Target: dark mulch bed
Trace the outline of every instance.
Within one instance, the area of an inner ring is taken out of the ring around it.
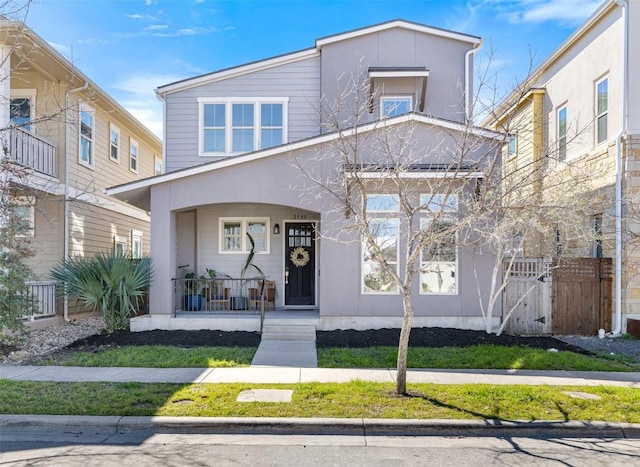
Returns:
[[[204,330],[196,331],[169,331],[156,330],[133,333],[125,331],[118,331],[111,334],[94,335],[77,341],[68,346],[66,350],[88,350],[93,348],[150,345],[168,345],[184,347],[215,346],[257,347],[260,342],[260,334],[252,332],[229,332]],[[507,346],[525,346],[534,348],[566,350],[589,355],[593,355],[589,352],[551,337],[526,337],[507,335],[497,336],[480,331],[461,330],[448,328],[416,328],[411,331],[410,346],[421,347],[465,347],[480,344],[491,344]],[[381,329],[363,331],[349,330],[317,331],[317,348],[342,347],[358,348],[377,346],[398,346],[400,329]]]

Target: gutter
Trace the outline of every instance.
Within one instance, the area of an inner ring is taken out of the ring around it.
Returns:
[[[628,15],[628,0],[614,0],[616,4],[622,7],[624,24],[623,31],[623,71],[622,102],[622,120],[621,131],[616,137],[616,160],[615,183],[615,293],[616,297],[615,302],[615,328],[612,329],[611,335],[616,336],[620,335],[622,327],[622,172],[623,168],[622,153],[622,141],[627,137],[628,117]]]
[[[69,258],[69,242],[70,238],[69,231],[69,217],[70,215],[69,208],[69,147],[70,135],[68,119],[65,125],[65,174],[63,200],[64,206],[64,250],[63,257],[66,264]],[[65,104],[66,108],[65,113],[69,111],[71,105],[70,100],[71,94],[85,90],[90,86],[87,80],[82,86],[67,91],[66,95]],[[67,297],[65,293],[63,306],[64,310],[63,315],[66,322],[70,321],[68,313],[69,309],[69,305]]]
[[[473,48],[466,52],[465,57],[465,118],[467,124],[471,122],[472,116],[472,91],[471,87],[473,67],[472,69],[471,64],[471,60],[473,55],[479,51],[483,43],[483,39],[473,47]]]

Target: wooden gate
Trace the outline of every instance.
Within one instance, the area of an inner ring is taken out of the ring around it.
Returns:
[[[612,309],[612,280],[613,274],[611,258],[582,258],[580,259],[564,260],[553,265],[552,310],[552,333],[560,335],[595,335],[600,328],[609,329]]]
[[[512,265],[508,275],[505,279],[509,281],[503,293],[503,320],[507,317],[508,313],[513,310],[505,328],[505,333],[524,335],[539,335],[551,333],[551,277],[549,271],[551,264],[550,259],[536,258],[517,259]],[[508,263],[505,263],[504,269],[508,271]]]

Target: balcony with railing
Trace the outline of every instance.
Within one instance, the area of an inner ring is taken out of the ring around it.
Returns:
[[[22,128],[16,127],[12,127],[4,131],[5,143],[9,152],[9,156],[10,160],[23,167],[39,174],[43,174],[54,178],[58,178],[56,147],[51,143],[45,139],[29,132]]]

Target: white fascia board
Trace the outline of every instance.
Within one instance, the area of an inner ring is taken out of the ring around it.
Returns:
[[[316,40],[316,47],[319,51],[325,45],[353,38],[394,28],[399,27],[409,30],[437,36],[469,43],[476,45],[481,43],[481,38],[446,30],[400,20],[397,20],[377,25],[330,36]]]
[[[355,134],[368,132],[378,128],[384,128],[408,122],[415,121],[459,132],[468,131],[477,136],[500,141],[506,138],[504,134],[490,130],[475,127],[469,128],[462,124],[412,113],[384,120],[376,121],[368,124],[346,130],[339,133],[331,133],[268,149],[257,151],[243,155],[233,156],[217,161],[203,164],[193,167],[148,178],[105,189],[106,194],[112,196],[147,187],[217,170],[224,168],[288,152],[296,151],[320,144],[330,142],[342,137],[349,137]]]
[[[369,78],[399,78],[410,77],[408,78],[417,77],[429,77],[429,71],[414,71],[407,70],[403,71],[369,71]]]
[[[102,196],[92,193],[85,192],[74,187],[69,187],[69,198],[76,201],[81,201],[91,205],[143,221],[150,222],[150,218],[149,214],[133,206],[119,202],[115,202]]]
[[[156,88],[155,92],[159,96],[165,96],[172,93],[204,85],[267,69],[311,58],[320,56],[319,52],[314,48],[288,54],[234,67],[200,76],[180,81]]]

